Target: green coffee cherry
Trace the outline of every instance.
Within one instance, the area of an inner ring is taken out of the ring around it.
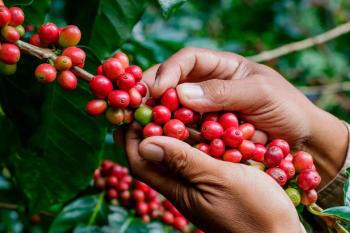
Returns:
[[[290,199],[293,203],[295,207],[299,205],[301,201],[301,197],[300,193],[297,189],[289,187],[285,191]]]
[[[0,73],[7,76],[15,74],[17,69],[17,64],[9,65],[2,62],[0,62]]]
[[[138,108],[135,113],[135,120],[140,124],[144,126],[151,122],[152,120],[152,109],[150,107],[144,106],[142,106]]]
[[[17,26],[16,28],[22,38],[25,34],[25,28],[21,25]]]

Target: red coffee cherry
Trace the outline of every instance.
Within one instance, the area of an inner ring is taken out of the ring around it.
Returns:
[[[234,127],[231,127],[225,130],[223,135],[223,139],[226,145],[232,147],[237,148],[242,143],[243,139],[243,133],[239,129]]]
[[[6,26],[1,29],[1,34],[4,39],[8,42],[12,43],[16,43],[20,38],[20,35],[18,31],[15,27],[10,26]]]
[[[280,168],[285,171],[287,175],[287,179],[289,180],[293,178],[294,178],[294,177],[296,173],[295,167],[294,167],[293,163],[284,159],[283,159],[280,164],[279,167]]]
[[[0,60],[4,63],[10,65],[16,64],[19,60],[21,55],[19,48],[16,45],[12,44],[2,44],[0,50]]]
[[[224,161],[235,163],[239,163],[242,159],[243,156],[239,150],[233,149],[229,149],[231,150],[228,150],[224,153],[223,158]]]
[[[283,159],[287,161],[293,162],[294,158],[293,155],[289,154]]]
[[[105,100],[98,99],[94,99],[94,100],[89,101],[86,106],[86,111],[90,116],[94,116],[94,117],[102,115],[106,110],[107,108],[107,104]]]
[[[173,224],[173,227],[178,230],[183,232],[186,231],[187,227],[187,223],[188,224],[186,219],[184,217],[178,216],[180,217],[175,217]]]
[[[32,24],[27,24],[25,27],[25,31],[29,32],[33,32],[35,28],[34,27]]]
[[[186,126],[180,121],[176,119],[172,119],[165,124],[163,129],[166,136],[173,137],[182,140],[184,140],[184,135],[186,135]]]
[[[201,127],[201,134],[204,138],[208,140],[212,140],[216,138],[221,138],[223,135],[224,131],[222,127],[218,122],[212,121],[207,121],[203,123]]]
[[[35,46],[40,47],[46,47],[41,43],[40,38],[38,34],[34,34],[34,36],[33,34],[29,40],[29,43]]]
[[[200,143],[196,145],[195,148],[203,152],[204,153],[209,155],[210,148],[209,145],[208,145],[205,143]]]
[[[169,225],[172,225],[174,221],[174,216],[171,212],[167,211],[165,211],[161,219],[162,222]]]
[[[107,78],[106,77],[101,75],[97,75],[89,82],[90,89],[94,95],[98,98],[104,99],[105,98],[113,91],[113,85],[111,81]]]
[[[131,66],[130,66],[125,69],[125,73],[129,73],[129,74],[133,75],[133,76],[137,82],[141,81],[143,75],[142,70],[139,66],[133,65]]]
[[[143,129],[143,134],[144,138],[155,136],[161,136],[163,135],[163,131],[162,127],[156,124],[151,122],[152,123],[148,123]]]
[[[56,78],[57,76],[57,72],[54,66],[53,66],[49,64],[41,64],[36,68],[35,72],[35,76],[38,82],[46,84],[52,83]]]
[[[205,113],[202,117],[202,124],[207,121],[213,121],[218,122],[219,120],[219,114],[215,112],[210,112],[212,113]]]
[[[96,72],[97,75],[103,75],[103,69],[102,65],[101,65],[97,67]]]
[[[135,87],[136,83],[136,82],[134,78],[131,74],[125,73],[124,73],[116,79],[118,81],[116,82],[118,86],[121,90],[129,91],[131,88]]]
[[[106,186],[106,182],[104,178],[97,178],[99,179],[95,180],[95,187],[100,190],[104,190]]]
[[[123,109],[124,117],[123,123],[124,122],[126,124],[131,124],[134,120],[134,112],[131,110],[127,109]]]
[[[8,9],[11,15],[11,19],[9,25],[15,27],[23,24],[25,19],[24,13],[21,8],[17,7],[12,7]]]
[[[107,192],[107,198],[110,200],[117,199],[118,197],[118,191],[115,189],[108,189]]]
[[[123,109],[117,109],[109,108],[106,113],[106,118],[111,124],[118,125],[122,124],[124,120],[124,114],[122,110]]]
[[[129,94],[125,91],[121,90],[115,90],[111,92],[110,93],[108,96],[108,101],[109,105],[113,108],[123,108],[121,109],[127,108],[130,102],[130,98]]]
[[[179,101],[176,90],[173,88],[168,88],[163,94],[161,98],[161,101],[162,105],[166,106],[171,112],[173,112],[177,109],[179,108]]]
[[[219,122],[225,130],[226,129],[232,127],[238,127],[239,124],[238,119],[235,114],[231,113],[226,113],[221,116],[220,115]]]
[[[105,176],[109,175],[111,169],[114,165],[113,161],[107,160],[103,161],[103,162],[100,167],[101,167],[101,174]]]
[[[254,155],[255,149],[256,149],[255,144],[251,141],[247,140],[243,140],[239,147],[240,152],[241,152],[243,157],[242,158],[243,160],[247,160],[251,159]]]
[[[288,142],[284,141],[286,140],[279,139],[275,139],[268,145],[272,146],[276,146],[280,148],[283,152],[284,156],[287,156],[290,152],[290,148]]]
[[[191,109],[185,108],[184,107],[175,111],[174,116],[174,118],[179,120],[183,122],[184,124],[188,124],[193,123],[194,119],[194,113]]]
[[[158,105],[152,109],[152,118],[154,122],[160,125],[167,123],[171,118],[171,114],[170,110],[166,107],[162,105]]]
[[[64,90],[69,91],[74,90],[77,88],[78,84],[78,80],[74,73],[68,70],[64,71],[62,71],[58,76],[58,82],[59,84]]]
[[[299,172],[305,169],[309,169],[312,168],[313,164],[313,160],[312,156],[308,153],[307,152],[299,151],[294,156],[293,163],[295,168],[297,172]]]
[[[275,167],[279,166],[281,162],[284,157],[282,150],[279,147],[275,146],[270,146],[272,147],[268,147],[266,152],[265,155],[265,162],[266,166],[272,168],[270,167]]]
[[[114,188],[118,186],[119,182],[118,178],[115,176],[109,176],[107,179],[107,184],[109,187],[113,187]]]
[[[140,93],[142,97],[145,97],[147,94],[147,88],[145,84],[141,82],[137,82],[135,86],[135,87],[139,93]]]
[[[120,51],[121,52],[117,52],[113,57],[119,60],[122,65],[124,68],[124,69],[128,68],[129,64],[129,60],[128,56],[124,53]],[[141,72],[142,74],[142,69]]]
[[[81,32],[79,28],[77,26],[73,25],[68,25],[70,26],[67,26],[60,31],[59,36],[58,42],[61,47],[73,47],[77,45],[80,42],[81,38]]]
[[[60,71],[62,71],[69,70],[72,66],[72,60],[67,56],[58,56],[55,61],[55,68]]]
[[[9,10],[6,6],[0,6],[0,27],[3,27],[9,24],[11,20],[11,14]]]
[[[143,202],[145,200],[145,196],[144,192],[140,191],[142,190],[137,190],[137,189],[133,191],[131,195],[134,201],[137,202]]]
[[[255,128],[254,125],[253,125],[249,123],[245,123],[241,125],[240,124],[239,129],[242,131],[244,139],[247,139],[248,140],[252,138],[255,132]]]
[[[214,157],[221,157],[225,152],[225,145],[223,141],[223,140],[217,138],[213,140],[212,140],[210,144],[210,149],[209,154]]]
[[[69,47],[65,49],[62,54],[63,56],[67,56],[71,58],[73,66],[77,66],[81,68],[83,68],[85,63],[86,56],[85,52],[81,49],[76,47]]]
[[[122,65],[118,59],[114,58],[108,58],[103,64],[103,72],[106,76],[108,78],[111,80],[116,80],[120,75],[124,74],[124,69]]]
[[[306,169],[301,171],[297,179],[298,185],[302,190],[306,191],[317,188],[321,181],[321,177],[320,176],[316,171],[310,169]]]
[[[301,199],[301,203],[306,206],[308,206],[316,202],[318,198],[318,195],[316,190],[314,189],[312,189],[308,191],[304,191],[302,194]]]
[[[50,45],[50,44],[54,44],[58,41],[59,35],[59,30],[57,26],[55,24],[51,23],[46,23],[40,27],[38,32],[40,39],[40,40],[42,43]]]
[[[135,183],[135,189],[141,190],[142,191],[146,194],[148,194],[150,192],[151,188],[146,184],[138,180],[135,180],[134,185]]]
[[[253,154],[252,160],[256,161],[257,162],[262,162],[264,161],[264,157],[267,149],[266,148],[264,145],[259,144],[255,144],[255,150]]]
[[[142,102],[142,97],[140,93],[135,89],[137,88],[131,88],[128,93],[129,93],[130,99],[129,107],[130,106],[132,108],[136,108],[140,106]]]
[[[138,202],[136,205],[135,210],[136,214],[140,216],[143,216],[147,214],[149,209],[148,210],[148,205],[146,203],[142,202]]]
[[[279,168],[273,167],[275,168],[270,168],[265,172],[269,175],[281,186],[284,186],[286,184],[287,180],[287,175],[284,170],[283,170]]]

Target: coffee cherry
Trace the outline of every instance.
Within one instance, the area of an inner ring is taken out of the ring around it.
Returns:
[[[292,162],[288,161],[284,159],[283,159],[280,164],[279,167],[280,168],[285,171],[287,175],[287,179],[289,180],[293,178],[294,177],[296,173],[295,168]]]
[[[114,176],[121,179],[125,174],[125,172],[123,172],[123,167],[117,164],[112,165],[109,170],[110,176]]]
[[[301,202],[303,205],[308,206],[316,202],[318,198],[318,195],[316,190],[314,189],[312,189],[308,191],[305,191],[302,193]]]
[[[290,162],[293,162],[294,158],[293,155],[289,154],[283,159]]]
[[[128,201],[130,199],[131,195],[129,191],[124,191],[120,193],[120,198],[124,201]]]
[[[135,210],[136,214],[140,216],[143,216],[147,214],[148,212],[148,205],[146,203],[142,202],[138,202],[136,205]]]
[[[8,8],[7,7],[2,5],[1,7],[0,5],[0,27],[3,27],[9,24],[11,20],[11,14]]]
[[[59,37],[58,42],[61,47],[71,47],[75,46],[80,42],[81,38],[81,33],[80,29],[76,26],[72,25],[70,25],[64,28],[63,28],[59,34]]]
[[[46,84],[52,83],[56,78],[57,74],[55,67],[49,64],[41,64],[36,68],[35,72],[35,76],[38,82]]]
[[[40,38],[38,34],[34,34],[34,36],[33,34],[29,40],[29,43],[35,46],[40,47],[46,47],[41,43]]]
[[[16,27],[16,29],[18,32],[21,38],[22,37],[25,35],[25,28],[21,25],[20,25]]]
[[[212,121],[207,121],[203,123],[201,127],[201,134],[204,138],[208,140],[212,140],[216,138],[221,138],[224,132],[223,128],[222,127],[218,122]]]
[[[296,189],[290,187],[285,190],[285,191],[288,196],[292,202],[295,207],[296,207],[300,204],[301,200],[301,196],[299,191]]]
[[[267,151],[266,151],[264,160],[267,167],[275,167],[279,166],[281,162],[284,157],[282,150],[278,147],[276,146],[272,146],[267,148]]]
[[[32,24],[27,24],[25,27],[25,31],[29,32],[33,32],[35,28],[34,27]]]
[[[161,98],[161,101],[162,105],[166,106],[172,112],[179,108],[179,101],[176,90],[173,88],[168,88],[163,94]]]
[[[273,140],[269,145],[272,146],[276,146],[280,148],[281,148],[282,151],[285,157],[286,156],[290,153],[290,148],[288,142],[284,141],[286,140],[278,139]]]
[[[183,217],[175,217],[173,224],[173,227],[178,230],[184,232],[186,230],[187,226],[187,222],[185,218]]]
[[[50,45],[50,44],[54,44],[58,41],[59,35],[59,30],[57,26],[55,24],[51,23],[46,23],[40,27],[38,32],[40,39],[40,40],[42,43]]]
[[[69,91],[74,90],[77,88],[78,84],[78,80],[74,73],[68,70],[66,70],[59,73],[58,78],[58,82],[59,84],[64,90]]]
[[[21,55],[19,48],[16,45],[12,44],[2,44],[0,50],[0,60],[4,63],[10,65],[16,64],[19,60]]]
[[[225,152],[225,145],[223,141],[223,140],[217,138],[212,141],[211,141],[210,145],[210,149],[209,154],[214,157],[221,157]]]
[[[83,68],[85,63],[86,56],[85,52],[81,49],[76,47],[69,47],[65,49],[62,54],[63,56],[67,56],[70,57],[72,62],[73,66],[77,66],[81,68]]]
[[[1,34],[4,39],[8,42],[12,43],[16,43],[20,38],[20,35],[18,31],[15,27],[10,26],[6,26],[1,29]]]
[[[125,91],[119,90],[115,90],[111,92],[110,93],[108,96],[108,101],[109,105],[113,108],[120,108],[124,109],[124,108],[128,107],[128,106],[130,102],[130,98],[129,94]]]
[[[10,26],[14,26],[15,27],[20,25],[24,23],[25,18],[24,13],[21,8],[17,7],[12,7],[8,9],[11,15],[11,19],[9,23]]]
[[[190,134],[187,128],[186,128],[181,138],[178,138],[183,141],[184,141],[188,139],[190,135]]]
[[[154,122],[160,125],[162,125],[169,121],[171,118],[171,114],[170,110],[166,107],[162,105],[157,105],[159,106],[154,107],[152,111],[152,118]]]
[[[100,177],[102,178],[97,178],[99,179],[95,180],[95,187],[100,190],[104,190],[106,186],[106,182],[104,178]]]
[[[127,91],[136,86],[136,82],[134,78],[131,74],[126,73],[121,75],[115,80],[117,80],[117,84],[120,89],[123,90]]]
[[[125,73],[129,73],[129,74],[133,75],[133,76],[137,82],[141,81],[143,75],[142,70],[139,66],[131,65],[133,66],[130,66],[125,69]]]
[[[202,118],[202,124],[207,121],[213,121],[217,122],[219,121],[219,117],[218,113],[214,113],[216,112],[212,113],[205,113]]]
[[[226,129],[232,127],[238,127],[239,124],[238,119],[235,114],[231,113],[226,113],[224,114],[219,118],[219,122],[225,130]]]
[[[242,155],[240,151],[235,149],[232,149],[228,150],[224,153],[223,158],[224,161],[235,163],[239,163],[242,159],[243,156]]]
[[[269,175],[281,186],[284,186],[286,184],[287,180],[287,175],[284,170],[283,170],[279,168],[273,167],[274,168],[270,168],[265,172]]]
[[[102,65],[101,65],[97,67],[96,72],[97,75],[103,75],[103,69]]]
[[[156,124],[151,122],[152,123],[147,124],[143,129],[143,134],[144,138],[155,136],[162,136],[163,132],[163,131],[162,127]]]
[[[187,138],[183,138],[186,136],[186,126],[180,121],[176,119],[172,119],[165,124],[163,129],[165,135],[171,137],[176,138],[181,140],[185,140]]]
[[[111,81],[107,78],[106,77],[101,75],[97,75],[89,82],[90,89],[94,95],[98,98],[104,99],[105,98],[113,91],[113,85]]]
[[[124,122],[126,124],[131,124],[134,120],[134,112],[131,110],[127,109],[123,109],[124,117],[123,123]]]
[[[58,56],[55,61],[55,68],[60,71],[62,71],[69,70],[72,66],[72,62],[70,58],[66,56]]]
[[[321,177],[320,176],[316,171],[310,169],[306,169],[301,171],[297,179],[298,185],[302,190],[306,191],[317,188],[321,181]]]
[[[124,69],[122,65],[118,59],[114,58],[110,58],[104,62],[102,66],[103,66],[103,72],[106,76],[108,78],[111,80],[115,80],[121,75],[124,73]]]
[[[174,118],[179,120],[183,122],[184,124],[188,124],[193,123],[194,119],[194,112],[191,110],[187,108],[181,108],[177,110],[176,110],[174,114]]]
[[[241,152],[243,157],[242,158],[243,160],[247,160],[251,159],[254,155],[254,153],[256,148],[254,143],[248,140],[243,140],[239,147],[240,152]]]
[[[4,63],[0,61],[0,73],[6,76],[9,76],[15,74],[17,69],[17,64],[9,65]]]
[[[142,102],[142,97],[140,93],[135,89],[137,88],[131,88],[128,92],[128,93],[130,97],[130,101],[129,106],[132,108],[136,108],[140,106]]]
[[[265,146],[260,144],[255,144],[255,150],[253,154],[252,160],[256,161],[257,162],[263,162],[264,160],[264,156],[266,152],[266,150],[267,150]]]
[[[143,202],[145,200],[145,196],[144,192],[140,191],[142,190],[137,190],[137,189],[133,191],[131,195],[134,201],[137,202]]]
[[[86,111],[90,116],[94,116],[94,117],[102,115],[106,110],[107,108],[107,104],[105,100],[98,99],[94,99],[94,100],[89,101],[86,106]]]
[[[209,145],[208,145],[205,143],[200,143],[196,145],[195,148],[201,151],[206,154],[209,154],[210,149]]]
[[[109,108],[106,113],[106,118],[111,124],[118,125],[122,124],[124,119],[124,115],[122,110],[121,109],[117,109]]]
[[[167,211],[165,211],[161,219],[162,222],[169,225],[172,225],[174,221],[174,216],[171,212]]]
[[[142,97],[145,97],[147,94],[147,88],[145,84],[141,82],[137,82],[135,86],[136,90],[140,93]]]
[[[295,168],[297,172],[299,172],[305,169],[309,169],[311,168],[313,164],[313,160],[312,156],[308,153],[307,152],[299,151],[294,156],[293,163]]]
[[[248,123],[245,123],[241,125],[240,124],[239,129],[242,131],[244,139],[247,139],[248,140],[252,138],[255,132],[255,128],[252,124]]]
[[[157,105],[157,101],[155,99],[151,97],[150,97],[146,100],[145,105],[146,105],[150,107],[155,107]]]
[[[101,165],[101,174],[105,176],[109,175],[110,171],[114,165],[113,161],[107,160],[105,160]]]
[[[110,200],[117,199],[118,197],[118,191],[114,189],[108,189],[107,194],[107,198]]]
[[[242,143],[243,139],[243,133],[239,129],[234,127],[230,127],[224,131],[223,138],[224,141],[227,146],[234,147],[236,148]]]
[[[135,112],[135,119],[137,122],[143,126],[144,126],[151,122],[152,118],[152,109],[146,106],[140,106]]]
[[[150,192],[151,188],[146,184],[138,180],[135,180],[135,189],[136,189],[140,190],[146,194],[148,194]]]
[[[117,187],[119,183],[118,178],[114,176],[109,176],[107,179],[107,185],[110,187]]]
[[[129,60],[128,56],[124,53],[120,51],[121,52],[118,52],[112,57],[118,59],[124,68],[124,69],[128,68],[129,64]]]

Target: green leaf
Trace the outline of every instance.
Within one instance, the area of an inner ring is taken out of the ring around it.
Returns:
[[[7,118],[3,116],[0,116],[0,163],[4,162],[6,163],[8,159],[15,151],[17,146],[18,146],[19,140],[17,132],[14,126],[11,121]]]
[[[35,0],[30,4],[29,4],[26,6],[22,7],[25,14],[26,22],[32,24],[36,26],[39,26],[44,23],[45,19],[47,15],[50,11],[50,9],[52,2],[51,0]]]
[[[321,212],[325,216],[332,216],[337,218],[348,223],[350,223],[350,207],[344,206],[340,206],[342,207],[335,207],[329,208]]]
[[[344,195],[344,205],[346,206],[350,206],[350,168],[347,168],[346,172],[347,178],[344,185],[343,189]]]
[[[178,10],[180,6],[186,2],[188,0],[158,0],[158,2],[162,10],[164,17],[168,18],[169,17],[177,10]]]
[[[78,225],[88,225],[92,218],[95,218],[96,222],[100,224],[105,224],[107,219],[107,215],[109,211],[107,206],[104,201],[104,194],[99,194],[101,195],[96,195],[83,197],[78,199],[66,206],[53,222],[49,232],[52,233],[62,233],[69,232],[74,229]],[[76,231],[79,232],[96,232],[94,231]]]
[[[10,7],[15,6],[26,6],[30,5],[35,1],[33,0],[5,0],[4,2],[6,6]]]

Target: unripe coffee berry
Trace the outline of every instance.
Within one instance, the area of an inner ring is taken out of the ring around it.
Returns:
[[[67,56],[58,56],[55,61],[55,68],[60,71],[69,70],[72,66],[72,60]]]
[[[73,25],[69,25],[61,30],[59,34],[59,37],[58,42],[61,47],[71,47],[75,46],[80,42],[81,38],[81,33],[80,29],[76,26]]]
[[[59,30],[57,26],[55,24],[51,23],[46,23],[40,27],[38,32],[40,39],[40,40],[42,43],[50,45],[50,44],[54,44],[58,41],[59,35]]]
[[[0,61],[0,73],[4,75],[9,76],[15,74],[17,69],[17,64],[9,65],[4,63]]]
[[[209,154],[214,157],[220,157],[224,154],[225,150],[225,145],[223,141],[223,140],[217,138],[213,140],[212,140],[210,144],[210,149]]]
[[[123,123],[124,122],[126,124],[131,124],[134,120],[134,112],[131,110],[127,109],[123,109],[124,117]]]
[[[120,75],[124,74],[124,69],[122,65],[118,59],[114,58],[108,58],[103,64],[103,72],[106,76],[108,78],[111,80],[116,80]]]
[[[52,83],[56,78],[57,76],[57,72],[54,66],[53,66],[49,64],[41,64],[36,68],[35,72],[35,76],[38,82],[46,84]]]
[[[165,135],[171,137],[176,138],[181,140],[185,140],[184,135],[186,135],[186,126],[180,121],[176,119],[172,119],[165,124],[163,129]]]
[[[283,170],[279,168],[273,167],[274,168],[270,168],[265,172],[269,175],[281,186],[284,186],[286,184],[287,180],[287,175],[284,170]]]
[[[78,80],[74,73],[68,70],[66,70],[59,73],[58,78],[58,82],[59,84],[64,90],[69,91],[74,90],[77,88],[78,84]]]
[[[11,19],[11,14],[8,8],[7,7],[2,5],[1,7],[0,5],[0,27],[3,27],[9,24]]]
[[[305,169],[307,170],[302,170],[299,174],[298,178],[297,179],[298,185],[302,190],[306,191],[317,188],[321,181],[321,178],[319,174],[315,171],[310,169]]]
[[[152,111],[152,118],[154,122],[160,125],[162,125],[169,121],[171,118],[171,114],[170,110],[166,107],[162,105],[157,105],[159,106],[154,107]]]
[[[142,70],[139,66],[131,65],[133,66],[130,66],[125,69],[125,73],[129,73],[129,74],[133,75],[133,76],[137,82],[141,81],[143,75]]]
[[[166,90],[161,97],[161,101],[162,105],[166,106],[171,112],[173,112],[177,109],[179,108],[179,101],[176,90],[174,88],[170,88]]]
[[[309,169],[312,168],[313,163],[313,159],[311,155],[309,153],[301,151],[298,151],[294,156],[293,163],[297,172],[299,172],[305,169]]]
[[[89,101],[86,106],[86,111],[90,116],[94,116],[94,117],[102,115],[106,110],[107,108],[107,104],[105,100],[99,99],[95,99],[90,101]]]
[[[245,123],[241,125],[240,124],[239,129],[242,131],[244,139],[247,139],[248,140],[252,138],[255,132],[255,128],[254,125],[253,125],[249,123]]]
[[[142,97],[140,93],[134,88],[131,88],[128,92],[128,93],[130,97],[130,101],[129,106],[132,108],[136,108],[140,106],[142,102]]]
[[[279,139],[275,139],[268,145],[273,146],[275,146],[280,147],[285,157],[286,156],[290,153],[290,148],[288,142],[284,141],[286,140]]]
[[[128,68],[129,64],[129,60],[128,56],[124,53],[120,51],[121,52],[117,52],[113,57],[119,60],[122,65],[124,68],[124,69]],[[142,69],[141,71],[141,76],[142,74]]]
[[[2,44],[0,50],[0,60],[4,63],[10,65],[15,64],[19,61],[21,54],[19,49],[16,45],[12,44],[10,44],[4,43],[6,44]]]
[[[107,78],[106,77],[101,75],[97,75],[89,82],[90,89],[94,95],[98,98],[104,99],[105,98],[113,91],[113,85],[111,81]]]
[[[243,134],[239,129],[234,127],[231,127],[225,130],[223,135],[223,139],[226,145],[232,147],[237,148],[242,143],[243,139]]]
[[[282,150],[279,147],[275,146],[270,146],[272,147],[268,147],[266,152],[265,155],[265,162],[266,166],[272,168],[270,167],[275,167],[279,166],[281,162],[284,157]]]
[[[142,97],[145,97],[147,94],[147,88],[145,84],[141,82],[137,82],[135,86],[135,87],[139,93],[140,93]]]
[[[299,191],[296,189],[290,187],[285,190],[285,191],[288,196],[292,202],[295,207],[296,207],[300,204],[301,200],[301,196]]]
[[[253,154],[252,160],[256,161],[257,162],[262,162],[264,161],[264,157],[267,149],[266,148],[264,145],[259,144],[255,144],[255,150]]]
[[[145,126],[146,125],[152,121],[152,109],[147,106],[141,106],[135,111],[135,115],[134,116],[136,121],[143,126]]]
[[[116,78],[117,82],[116,82],[118,86],[121,90],[123,90],[127,91],[136,86],[136,82],[134,78],[131,74],[125,73]]]
[[[243,140],[239,147],[240,152],[241,152],[243,157],[242,158],[243,160],[247,160],[251,159],[254,155],[255,149],[256,149],[255,144],[251,141],[247,140]]]
[[[238,119],[235,114],[231,113],[226,113],[221,116],[220,115],[219,122],[225,130],[226,129],[232,127],[238,127],[239,124]]]
[[[183,122],[184,124],[188,124],[193,123],[194,119],[194,113],[191,109],[185,108],[181,108],[177,110],[176,110],[174,114],[174,118],[179,120]]]
[[[286,172],[288,180],[292,179],[295,176],[296,172],[295,168],[292,162],[288,161],[284,159],[283,159],[280,164],[279,167],[280,168]]]
[[[212,140],[216,138],[221,138],[224,132],[223,128],[222,127],[218,122],[212,121],[207,121],[203,123],[201,127],[201,134],[204,138],[208,140]]]
[[[81,49],[76,47],[69,47],[65,49],[62,54],[63,56],[67,56],[70,57],[72,62],[73,66],[77,66],[81,68],[83,68],[85,63],[86,56],[85,52]]]
[[[9,25],[13,26],[15,27],[20,25],[24,23],[25,18],[24,13],[21,8],[17,7],[10,7],[9,10],[11,15],[11,19]]]
[[[240,151],[235,149],[230,149],[226,151],[225,152],[223,156],[223,160],[229,162],[235,163],[239,163],[242,159],[243,156],[242,155]]]
[[[316,190],[315,189],[311,189],[313,190],[305,191],[302,193],[301,202],[303,205],[308,206],[316,202],[318,198],[318,195]]]
[[[12,43],[16,43],[20,38],[20,35],[18,31],[15,27],[10,26],[6,26],[1,29],[1,34],[4,39],[8,42]]]
[[[130,102],[130,98],[129,94],[125,91],[121,90],[115,90],[111,92],[110,93],[108,96],[108,101],[109,105],[113,108],[123,108],[121,109],[127,108]]]
[[[204,143],[200,143],[196,145],[195,148],[203,152],[204,153],[209,155],[210,148],[208,144]]]
[[[16,29],[18,32],[21,38],[22,37],[25,35],[25,28],[21,25],[20,25],[16,27]]]
[[[163,131],[162,127],[156,124],[151,122],[152,123],[147,124],[143,129],[143,134],[144,138],[155,136],[161,136],[163,135]]]
[[[118,125],[122,124],[124,119],[124,115],[122,110],[121,109],[117,109],[109,108],[106,113],[106,118],[111,124]]]

